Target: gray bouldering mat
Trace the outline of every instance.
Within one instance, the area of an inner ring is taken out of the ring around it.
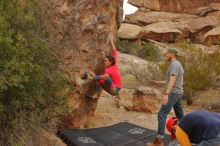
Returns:
[[[58,136],[69,146],[145,146],[146,144],[147,143],[152,141],[155,137],[157,133],[155,131],[139,126],[127,122],[123,122],[118,124],[107,127],[90,129],[86,130],[79,130],[73,129],[61,130],[58,132]],[[165,145],[168,145],[170,141],[170,138],[167,134],[165,137]]]

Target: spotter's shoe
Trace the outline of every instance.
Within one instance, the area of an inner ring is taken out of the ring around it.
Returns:
[[[146,146],[164,146],[164,143],[162,138],[158,137],[157,136],[154,140],[154,141],[151,142],[146,144]]]

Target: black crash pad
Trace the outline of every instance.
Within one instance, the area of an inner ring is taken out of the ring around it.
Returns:
[[[147,143],[152,141],[155,137],[157,133],[155,131],[139,126],[127,122],[123,122],[118,124],[107,127],[90,129],[86,130],[79,130],[75,129],[61,130],[58,132],[58,136],[69,146],[145,146],[146,144]],[[165,137],[165,146],[166,146],[170,143],[170,138],[167,134]]]

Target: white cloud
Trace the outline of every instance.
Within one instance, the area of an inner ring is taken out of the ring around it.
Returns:
[[[128,0],[124,0],[123,9],[124,9],[124,13],[123,20],[126,14],[131,14],[138,10],[138,8],[134,6],[132,6],[132,5],[127,3]]]

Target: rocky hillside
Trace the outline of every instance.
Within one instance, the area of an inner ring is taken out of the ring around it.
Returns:
[[[91,114],[96,107],[97,101],[92,102],[87,100],[85,97],[86,94],[90,95],[94,95],[93,87],[91,82],[83,82],[80,78],[80,74],[90,67],[95,73],[100,74],[104,70],[103,61],[104,56],[110,53],[110,51],[107,43],[107,39],[110,34],[116,34],[121,23],[123,15],[123,7],[122,9],[123,0],[77,0],[56,0],[52,1],[41,1],[47,12],[46,29],[50,38],[49,43],[50,48],[55,52],[63,64],[60,65],[65,71],[70,81],[73,85],[73,89],[68,102],[73,112],[64,119],[66,127],[79,127],[83,128],[87,120],[88,115]]]
[[[125,19],[118,33],[119,38],[126,39],[150,39],[162,42],[175,42],[180,40],[184,40],[188,42],[208,44],[220,44],[220,0],[193,0],[195,1],[187,0],[128,0],[129,3],[137,7],[138,7],[138,11],[130,15],[126,15]]]

